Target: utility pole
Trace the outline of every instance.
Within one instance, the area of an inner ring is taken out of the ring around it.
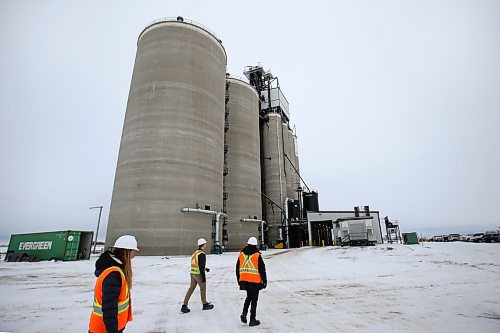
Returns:
[[[99,209],[99,214],[97,227],[95,240],[94,243],[94,247],[93,252],[95,255],[96,251],[96,247],[98,234],[99,230],[101,214],[102,212],[103,206],[96,206],[94,207],[90,207],[91,211],[93,209]]]

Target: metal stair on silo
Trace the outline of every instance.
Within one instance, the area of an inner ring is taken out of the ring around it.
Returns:
[[[230,97],[229,93],[230,83],[228,79],[230,74],[226,73],[225,94],[225,103],[224,138],[224,146],[223,183],[223,204],[222,211],[227,214],[227,204],[228,194],[226,186],[226,177],[229,172],[228,167],[227,154],[229,150],[229,146],[227,142],[227,132],[229,129],[229,109],[228,105]],[[228,241],[227,223],[227,217],[223,217],[222,224],[222,243],[225,248]]]

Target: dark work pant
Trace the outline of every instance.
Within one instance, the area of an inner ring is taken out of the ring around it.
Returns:
[[[245,300],[242,314],[246,316],[247,315],[249,306],[251,305],[250,314],[250,318],[256,319],[256,311],[259,293],[259,289],[249,289],[251,290],[246,290],[247,294],[247,296]]]

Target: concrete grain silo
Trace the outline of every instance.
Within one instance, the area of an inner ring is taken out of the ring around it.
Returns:
[[[292,200],[293,196],[293,185],[292,187],[293,170],[292,166],[289,160],[287,159],[291,157],[291,145],[289,133],[288,124],[286,123],[282,123],[283,150],[284,155],[283,158],[284,169],[286,180],[286,197]]]
[[[264,192],[269,199],[273,201],[276,205],[271,204],[267,199],[264,209],[265,214],[268,225],[268,246],[274,246],[282,240],[279,231],[282,224],[282,211],[275,205],[283,206],[286,195],[286,179],[284,171],[282,127],[282,117],[277,113],[269,113],[265,115],[265,120],[262,126],[262,130],[263,168],[263,176]]]
[[[228,240],[226,248],[230,250],[241,249],[251,235],[258,237],[260,222],[250,220],[260,220],[262,214],[261,191],[260,148],[259,125],[259,98],[255,89],[247,83],[235,78],[229,78],[228,94],[229,92],[228,109],[229,113],[228,118],[229,128],[226,133],[227,155],[227,163],[228,173],[225,178],[225,190],[227,194],[226,211],[228,216],[227,220]]]
[[[288,129],[287,132],[288,136],[289,152],[289,157],[290,161],[288,161],[291,169],[290,181],[291,185],[291,189],[290,198],[297,200],[298,196],[296,190],[299,184],[300,179],[295,169],[299,170],[298,165],[298,158],[296,152],[295,141],[295,137],[292,130]],[[293,162],[293,167],[292,165]]]
[[[295,169],[300,173],[299,159],[298,154],[297,142],[296,137],[292,131],[289,132],[290,137],[291,147],[291,155],[293,155],[289,158],[293,161]],[[301,181],[299,175],[296,171],[294,171],[292,179],[293,188],[295,192],[298,186],[299,186]],[[294,200],[298,200],[298,195],[299,195],[296,191],[294,195]]]
[[[212,245],[211,239],[213,214],[206,212],[221,212],[222,206],[225,93],[226,69],[226,53],[220,41],[214,34],[195,24],[184,22],[180,17],[177,21],[158,21],[145,28],[140,34],[122,135],[106,237],[106,246],[111,246],[119,235],[128,234],[136,236],[142,255],[190,254],[196,246],[196,240],[200,237],[207,238],[209,250]],[[190,208],[192,212],[182,212],[182,208]]]

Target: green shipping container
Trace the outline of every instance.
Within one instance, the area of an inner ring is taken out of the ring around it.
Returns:
[[[11,236],[5,260],[9,261],[55,260],[71,261],[78,260],[87,260],[90,258],[93,235],[93,231],[59,231],[24,234],[16,234]]]
[[[410,244],[408,245],[415,244],[419,244],[418,237],[416,232],[411,232],[413,233],[402,233],[403,240],[404,244]]]

